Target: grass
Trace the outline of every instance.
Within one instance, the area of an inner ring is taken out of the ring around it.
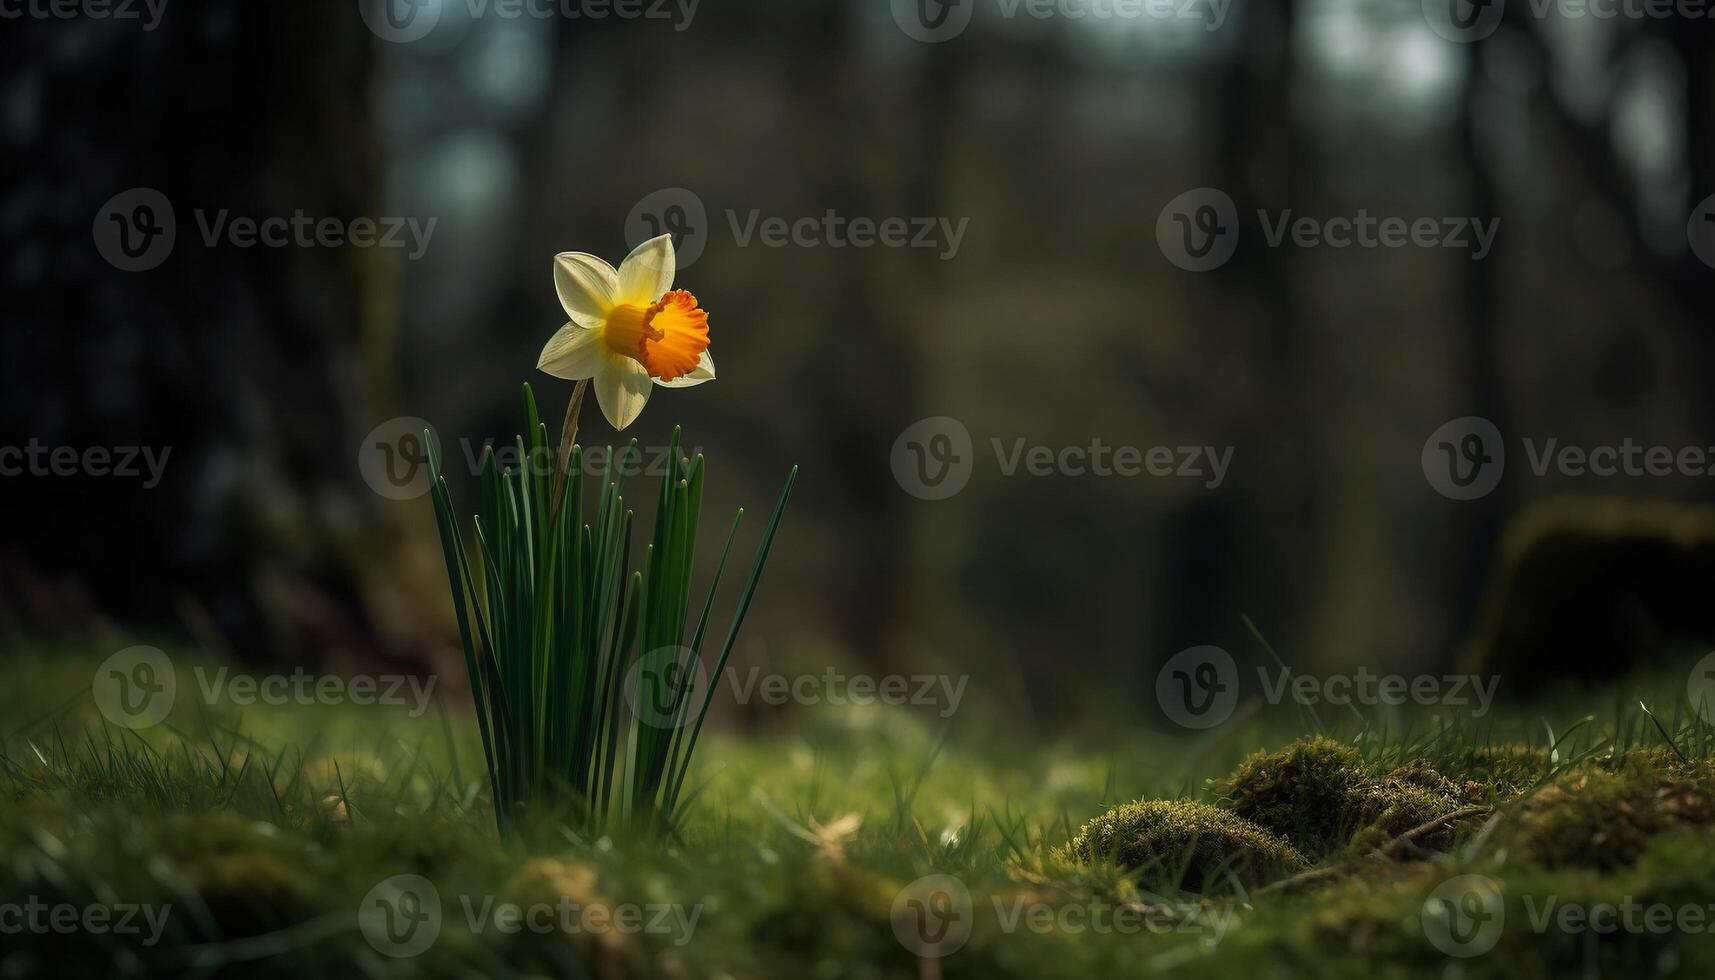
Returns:
[[[715,689],[707,685],[699,706],[692,688],[700,667],[717,675],[724,669],[747,612],[795,480],[795,468],[788,476],[712,668],[703,668],[715,597],[744,513],[736,513],[693,632],[687,634],[705,471],[704,457],[683,458],[678,428],[674,429],[641,568],[632,570],[634,516],[625,503],[625,475],[639,453],[634,439],[589,488],[595,500],[590,521],[584,522],[586,492],[582,448],[572,442],[585,386],[580,384],[570,406],[557,468],[501,467],[491,445],[481,457],[481,510],[473,520],[476,549],[468,549],[459,529],[461,523],[430,432],[424,432],[432,478],[432,497],[497,825],[503,832],[547,809],[558,820],[574,807],[576,826],[591,836],[616,827],[656,834],[670,832],[680,823],[685,780]],[[523,386],[528,435],[515,440],[519,460],[553,459],[532,389]]]
[[[0,903],[171,905],[158,944],[93,932],[9,932],[0,945],[0,975],[438,976],[442,975],[955,977],[1126,976],[1708,976],[1715,967],[1715,943],[1702,931],[1583,933],[1533,925],[1551,910],[1605,901],[1706,907],[1715,902],[1715,836],[1709,833],[1715,730],[1672,703],[1680,678],[1644,679],[1595,700],[1481,720],[1405,715],[1387,732],[1347,718],[1307,733],[1287,709],[1269,709],[1209,739],[1142,730],[1089,732],[1048,746],[898,708],[826,706],[805,712],[794,735],[763,737],[711,732],[690,778],[707,787],[666,842],[618,831],[592,838],[575,811],[498,833],[480,738],[463,693],[416,718],[402,707],[224,705],[182,697],[166,723],[137,733],[104,723],[86,692],[97,659],[23,651],[0,676],[0,712],[8,720],[0,771]],[[1255,877],[1224,874],[1210,835],[1253,832],[1231,803],[1236,778],[1311,733],[1340,743],[1338,790],[1362,800],[1378,787],[1423,786],[1430,768],[1483,816],[1461,821],[1450,840],[1364,835],[1367,821],[1282,826],[1279,837],[1314,860]],[[1507,925],[1493,950],[1467,959],[1448,957],[1425,936],[1425,907],[1444,881],[1469,873],[1497,881]],[[426,953],[396,959],[370,944],[360,908],[412,911],[382,886],[404,874],[433,882],[444,923]],[[1088,820],[1137,799],[1152,831],[1147,861],[1128,863],[1114,846],[1067,853]],[[900,936],[955,918],[969,927],[963,947],[941,959],[920,959]],[[549,910],[551,928],[508,930],[504,906]],[[659,930],[603,930],[598,923],[632,909]]]

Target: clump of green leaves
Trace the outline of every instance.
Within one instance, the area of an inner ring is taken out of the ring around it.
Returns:
[[[1150,800],[1122,804],[1088,821],[1066,848],[1066,857],[1081,864],[1107,860],[1127,869],[1142,872],[1146,878],[1164,880],[1190,891],[1200,891],[1220,883],[1229,872],[1248,887],[1306,868],[1307,862],[1286,840],[1234,814],[1198,800]]]
[[[502,468],[488,446],[481,462],[481,508],[474,521],[476,552],[467,552],[433,440],[429,439],[433,500],[499,825],[503,831],[532,807],[571,809],[573,821],[594,834],[618,828],[649,834],[671,831],[682,817],[684,781],[716,685],[706,684],[699,706],[693,704],[718,585],[744,512],[735,515],[714,576],[693,624],[692,576],[705,474],[704,458],[683,459],[676,428],[640,568],[632,568],[634,517],[624,498],[625,474],[640,457],[635,440],[617,455],[610,453],[598,480],[585,479],[581,446],[563,447],[558,474],[530,465]],[[709,676],[718,678],[729,658],[795,480],[795,467],[788,476]],[[518,459],[525,461],[553,459],[530,387],[524,386],[529,438],[517,438]],[[583,519],[586,494],[595,498],[592,517]]]

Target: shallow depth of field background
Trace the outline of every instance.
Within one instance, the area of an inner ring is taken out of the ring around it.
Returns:
[[[1295,664],[1414,671],[1450,667],[1469,644],[1502,530],[1532,503],[1565,493],[1700,503],[1710,479],[1534,476],[1519,440],[1684,446],[1715,444],[1710,324],[1715,275],[1687,246],[1687,220],[1715,187],[1715,34],[1707,21],[1530,17],[1523,3],[1481,44],[1450,43],[1430,30],[1418,3],[1321,0],[1233,4],[1223,20],[1003,18],[984,0],[964,34],[940,45],[911,40],[884,0],[706,0],[690,21],[481,15],[449,2],[428,38],[398,45],[377,38],[350,2],[172,1],[155,31],[113,21],[14,20],[0,27],[0,229],[0,444],[172,446],[164,481],[19,476],[1,479],[0,631],[105,636],[110,624],[260,665],[407,665],[459,674],[429,500],[388,500],[367,486],[357,464],[366,433],[399,416],[429,419],[453,456],[521,428],[520,383],[530,380],[555,426],[571,386],[534,371],[537,350],[563,319],[549,277],[554,252],[586,249],[618,261],[634,242],[639,202],[693,200],[705,210],[697,260],[679,276],[712,313],[717,383],[657,395],[629,436],[660,446],[676,423],[710,457],[709,522],[745,504],[758,528],[789,465],[803,474],[737,657],[743,662],[970,674],[968,702],[1026,732],[1080,715],[1093,688],[1121,712],[1152,719],[1155,670],[1181,648],[1215,643],[1255,660],[1243,613]],[[426,250],[205,247],[193,212],[403,216],[438,222]],[[1462,248],[1268,248],[1256,210],[1297,215],[1500,218],[1499,239],[1480,262]],[[1191,479],[1002,474],[991,440],[1051,446],[1233,446],[1232,470],[1217,490]],[[734,234],[753,219],[821,217],[968,221],[958,249],[774,247]],[[91,219],[113,194],[158,188],[177,210],[179,243],[166,263],[142,274],[115,271],[91,244]],[[1507,438],[1508,470],[1495,492],[1465,503],[1437,494],[1419,464],[1424,441],[1445,421],[1488,417]],[[976,441],[971,483],[950,500],[920,501],[896,481],[889,457],[904,428],[929,415],[958,418]],[[1234,199],[1244,227],[1233,259],[1210,273],[1183,272],[1157,246],[1156,221],[1169,200],[1205,186]],[[583,418],[586,444],[613,438],[591,405]]]

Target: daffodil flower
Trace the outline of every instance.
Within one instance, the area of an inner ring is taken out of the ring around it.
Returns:
[[[570,380],[590,379],[603,414],[615,429],[624,429],[640,415],[654,386],[676,388],[693,386],[715,378],[709,347],[708,315],[689,291],[672,289],[676,271],[675,251],[670,236],[663,235],[640,244],[616,269],[601,258],[576,251],[555,256],[554,279],[559,299],[570,320],[545,344],[537,368],[553,376]]]

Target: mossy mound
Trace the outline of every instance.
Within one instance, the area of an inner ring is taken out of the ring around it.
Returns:
[[[1422,763],[1414,762],[1360,786],[1354,793],[1356,820],[1362,828],[1350,839],[1349,847],[1359,850],[1371,850],[1457,811],[1478,791],[1475,783],[1460,786]],[[1410,847],[1431,850],[1445,850],[1454,844],[1460,829],[1454,821],[1449,821],[1411,840]]]
[[[1608,870],[1632,865],[1655,835],[1715,823],[1715,789],[1706,767],[1666,766],[1659,770],[1633,767],[1616,772],[1598,768],[1586,769],[1536,791],[1520,808],[1512,839],[1514,848],[1524,857],[1547,867],[1581,867]]]
[[[1173,881],[1186,890],[1199,891],[1224,879],[1229,872],[1248,888],[1309,866],[1307,861],[1289,842],[1230,812],[1200,801],[1137,801],[1117,806],[1089,821],[1066,847],[1067,857],[1082,863],[1110,860],[1129,870],[1143,871],[1149,878]]]
[[[1277,752],[1254,753],[1213,787],[1221,807],[1289,841],[1301,852],[1315,859],[1349,847],[1370,849],[1461,808],[1479,791],[1475,783],[1459,785],[1418,761],[1381,774],[1370,771],[1355,748],[1318,735],[1295,742]],[[1450,823],[1412,841],[1419,848],[1443,849],[1452,844],[1458,829]]]
[[[1232,813],[1286,839],[1307,855],[1319,857],[1342,846],[1359,825],[1351,803],[1367,777],[1357,749],[1322,736],[1297,741],[1277,752],[1257,752],[1240,763],[1236,769],[1213,786],[1219,804]]]

